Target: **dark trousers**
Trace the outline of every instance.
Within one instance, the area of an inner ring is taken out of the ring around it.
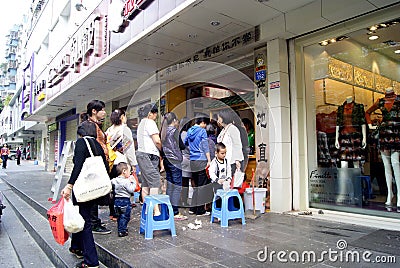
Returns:
[[[126,232],[128,231],[127,227],[130,220],[131,212],[131,205],[130,198],[124,197],[116,197],[114,200],[115,208],[116,213],[117,211],[118,219],[117,221],[118,225],[118,231],[119,233]]]
[[[7,166],[8,155],[3,155],[1,156],[2,162],[2,167],[4,168],[8,167]]]
[[[198,215],[206,213],[204,205],[211,202],[209,192],[209,188],[206,186],[208,182],[208,178],[205,169],[207,162],[206,160],[191,160],[190,165],[192,172],[192,177],[194,184],[192,202],[191,207],[192,205],[191,211]]]
[[[174,214],[175,215],[179,214],[179,209],[178,209],[181,192],[182,186],[182,171],[180,165],[180,163],[171,163],[167,158],[163,158],[164,166],[166,172],[167,188],[166,192],[169,197],[173,208]]]
[[[20,163],[21,159],[21,156],[17,156],[17,165],[20,165],[21,161]]]
[[[189,177],[182,177],[182,182],[181,199],[181,206],[183,207],[187,207],[188,205],[188,198],[189,188],[189,184],[191,180],[191,178]]]
[[[72,234],[71,247],[73,249],[78,249],[83,251],[84,263],[89,266],[97,266],[99,265],[97,253],[93,236],[92,232],[91,213],[92,207],[94,207],[94,203],[89,201],[90,202],[79,203],[79,212],[82,216],[85,221],[84,228],[81,232],[75,233]],[[97,208],[97,204],[95,207]]]
[[[98,216],[98,204],[95,204],[95,202],[91,208],[90,217],[91,224],[93,227],[94,228],[99,228],[101,225],[101,221]]]

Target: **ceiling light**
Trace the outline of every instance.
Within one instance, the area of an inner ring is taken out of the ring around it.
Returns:
[[[325,46],[329,44],[328,41],[329,40],[326,40],[322,41],[319,43],[321,46]]]
[[[162,55],[165,53],[161,51],[155,51],[155,54],[158,55]]]
[[[379,36],[375,35],[371,35],[373,36],[369,36],[368,39],[371,40],[375,40],[379,38]]]
[[[119,75],[123,75],[127,74],[127,71],[121,70],[117,72]]]
[[[333,39],[330,39],[330,43],[335,43],[337,41],[334,37]]]
[[[89,88],[90,91],[95,91],[95,88]]]
[[[221,23],[218,21],[212,21],[209,23],[213,26],[219,26]]]
[[[380,26],[384,28],[388,26],[387,24],[383,23],[381,23]]]
[[[393,52],[396,54],[400,54],[400,49],[398,49]]]
[[[378,29],[378,28],[375,24],[373,27],[372,25],[369,29],[370,31],[374,31]]]
[[[151,58],[144,58],[143,60],[147,62],[147,61],[151,61]]]
[[[188,34],[188,37],[192,39],[196,38],[199,36],[195,33],[190,33],[192,34]]]
[[[175,47],[179,46],[179,43],[172,42],[171,41],[170,46]]]

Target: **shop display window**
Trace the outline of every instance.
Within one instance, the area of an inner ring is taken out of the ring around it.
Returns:
[[[368,27],[304,47],[304,62],[307,108],[308,133],[313,135],[308,135],[308,194],[310,207],[323,208],[381,216],[400,218],[400,166],[399,162],[400,148],[400,38],[400,20],[396,19],[377,23]]]

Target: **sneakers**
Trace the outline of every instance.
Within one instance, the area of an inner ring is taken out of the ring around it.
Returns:
[[[70,246],[69,251],[70,253],[75,255],[77,257],[75,258],[82,259],[83,257],[83,251],[78,249],[72,249]]]
[[[207,211],[203,212],[205,213],[200,214],[196,214],[196,216],[209,216],[211,213]]]
[[[180,213],[176,215],[174,215],[174,220],[179,220],[177,221],[186,220],[189,218],[187,216],[183,215]]]
[[[99,227],[93,228],[92,229],[92,233],[97,234],[110,234],[111,232],[112,231],[102,226]]]
[[[194,211],[190,210],[187,212],[190,214],[194,214]]]
[[[128,232],[119,232],[118,235],[118,237],[123,237],[128,236]]]
[[[75,266],[75,268],[99,268],[99,266],[89,266],[82,261],[82,262],[77,263]]]

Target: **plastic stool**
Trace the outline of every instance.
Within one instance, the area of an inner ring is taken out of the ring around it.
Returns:
[[[153,230],[160,230],[169,229],[172,236],[176,236],[175,224],[173,215],[174,215],[171,203],[168,195],[150,195],[145,197],[145,200],[142,207],[141,215],[140,228],[139,232],[145,234],[145,239],[153,239]],[[161,215],[157,216],[153,216],[154,206],[159,204],[160,206]]]
[[[370,176],[360,176],[361,180],[365,182],[366,185],[366,189],[362,191],[364,192],[363,193],[367,199],[371,199],[373,194],[373,192],[371,184]]]
[[[221,227],[228,227],[228,221],[231,219],[235,219],[242,218],[242,225],[247,224],[245,223],[244,208],[242,199],[239,194],[237,189],[233,189],[226,191],[222,189],[218,189],[213,199],[212,207],[211,220],[210,222],[213,224],[214,218],[219,218],[221,222]],[[233,198],[236,197],[239,199],[240,208],[236,208],[234,205]],[[221,207],[219,208],[215,205],[218,198],[221,198]]]

